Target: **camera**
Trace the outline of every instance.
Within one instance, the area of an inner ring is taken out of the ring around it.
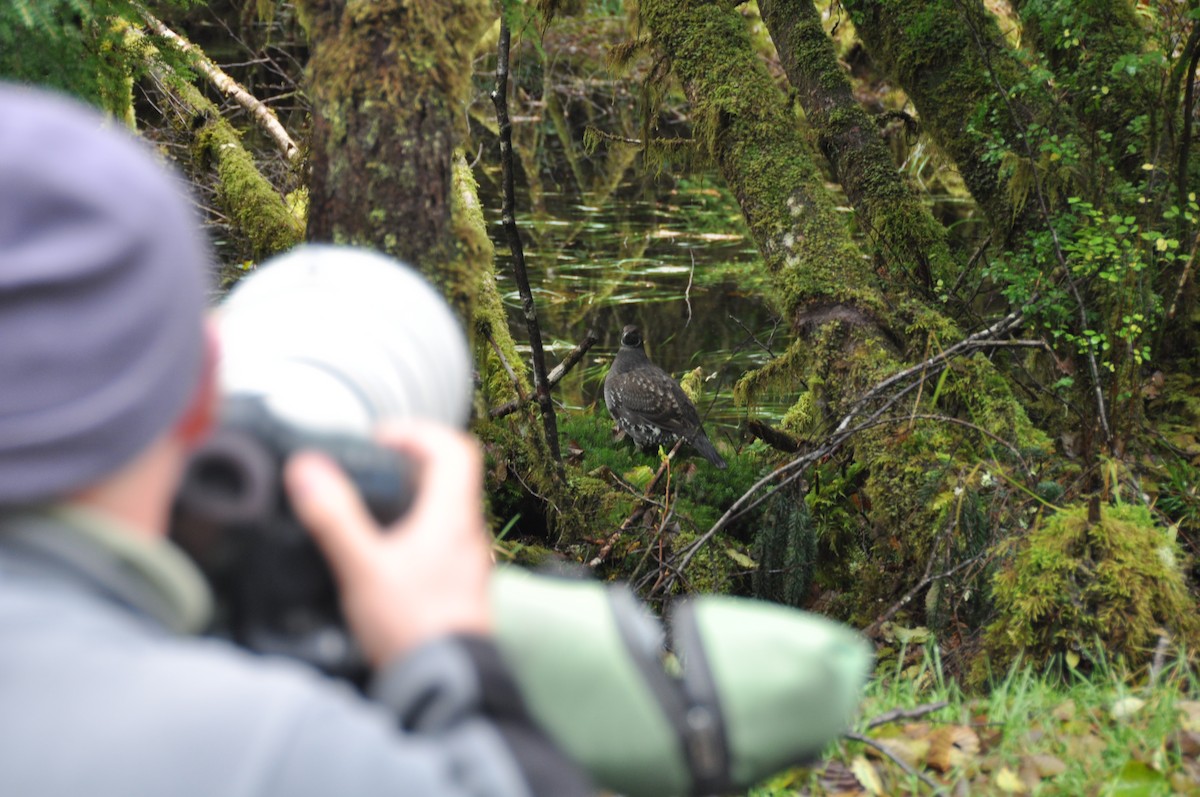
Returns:
[[[334,580],[319,550],[293,514],[282,481],[282,468],[292,453],[313,448],[332,458],[350,478],[374,519],[383,527],[402,517],[414,499],[418,475],[412,462],[370,441],[372,427],[389,418],[422,418],[464,426],[471,399],[469,354],[459,323],[440,295],[414,271],[399,262],[365,250],[328,246],[303,246],[265,264],[241,281],[218,308],[217,325],[222,352],[219,371],[223,398],[216,430],[191,456],[173,508],[172,538],[195,560],[211,584],[217,600],[216,632],[253,651],[303,660],[332,675],[362,682],[367,668],[340,614]]]

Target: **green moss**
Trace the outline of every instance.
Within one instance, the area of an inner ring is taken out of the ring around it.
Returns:
[[[1033,425],[1022,406],[1013,393],[1010,384],[982,352],[954,362],[944,386],[945,404],[951,406],[959,402],[965,407],[967,417],[975,424],[1011,443],[1023,451],[1045,455],[1051,453],[1052,445],[1046,434]],[[1003,459],[1008,457],[1008,452],[989,445],[994,455]]]
[[[910,273],[916,281],[929,286],[938,279],[952,280],[957,271],[948,247],[945,229],[936,223],[911,184],[902,179],[875,124],[853,95],[850,82],[835,54],[833,45],[811,0],[772,0],[762,3],[764,18],[779,46],[780,58],[805,110],[806,118],[816,133],[819,148],[826,156],[859,216],[859,226],[877,246],[891,268]]]
[[[247,239],[253,259],[260,262],[271,255],[290,248],[303,240],[303,226],[276,190],[258,169],[253,159],[243,146],[237,131],[223,119],[215,105],[189,83],[178,81],[172,87],[193,113],[193,157],[200,168],[214,168],[217,175],[217,196],[223,210],[232,221],[235,229]]]
[[[1050,128],[1070,127],[1073,123],[1000,33],[995,19],[978,0],[932,0],[916,4],[906,0],[847,0],[844,5],[875,59],[900,83],[919,111],[923,125],[954,160],[975,200],[984,208],[998,233],[997,241],[1007,240],[1010,232],[1022,230],[1036,218],[1030,205],[1021,215],[1014,211],[1006,184],[997,173],[996,153],[1016,147],[1025,125],[1036,119]],[[1015,117],[997,90],[997,82],[1007,90],[1020,86],[1020,119]]]
[[[1000,547],[1007,558],[992,584],[998,616],[986,631],[983,660],[976,667],[977,678],[989,666],[992,672],[1003,672],[1018,655],[1040,667],[1069,655],[1078,656],[1082,666],[1121,659],[1134,668],[1149,663],[1160,635],[1166,633],[1193,651],[1200,642],[1200,625],[1195,598],[1189,593],[1183,574],[1180,549],[1168,531],[1157,526],[1149,510],[1138,505],[1103,506],[1099,523],[1088,523],[1086,507],[1076,506],[1046,517],[1022,539]]]
[[[695,140],[712,156],[739,202],[766,265],[775,278],[775,303],[780,312],[790,315],[799,306],[815,301],[845,303],[868,311],[884,308],[869,263],[862,257],[824,184],[814,153],[799,131],[789,104],[754,51],[743,17],[734,9],[710,2],[642,2],[640,12],[659,51],[670,55],[673,72],[679,77],[692,104]]]

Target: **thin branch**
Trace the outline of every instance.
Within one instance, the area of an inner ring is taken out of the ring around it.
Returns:
[[[552,390],[563,377],[581,360],[584,355],[598,340],[595,330],[589,330],[584,338],[547,376],[548,385]],[[489,413],[489,417],[494,419],[504,417],[514,412],[526,403],[533,399],[525,396],[518,390],[519,398],[494,408]],[[500,362],[511,372],[502,356]]]
[[[886,724],[902,720],[917,719],[945,708],[949,705],[949,701],[937,701],[937,702],[920,705],[910,709],[898,708],[889,711],[877,716],[869,721],[866,726],[867,730]]]
[[[859,742],[874,749],[895,763],[909,775],[918,778],[937,793],[945,792],[946,787],[938,783],[925,774],[916,769],[899,757],[884,744],[861,734],[851,732],[843,734],[844,738]]]
[[[193,65],[219,90],[249,112],[251,116],[275,143],[287,160],[295,164],[300,156],[299,148],[283,127],[271,108],[251,94],[207,57],[200,49],[168,27],[141,5],[135,2],[134,6],[150,28],[158,35],[171,43],[176,49],[192,58]]]
[[[523,403],[529,399],[523,392],[519,378],[512,367],[508,362],[502,351],[490,333],[485,335],[502,366],[509,376],[520,403]]]
[[[550,372],[547,377],[550,387],[555,386],[582,358],[593,345],[598,342],[599,338],[595,329],[589,329],[586,333],[584,339],[556,366]]]
[[[850,411],[843,419],[835,431],[840,431],[849,425],[861,407],[877,397],[893,385],[921,372],[943,364],[956,355],[980,348],[980,341],[989,340],[994,336],[1003,334],[1024,321],[1024,309],[1019,309],[1012,312],[994,324],[967,337],[923,362],[896,373],[878,383],[852,404]]]
[[[685,327],[689,325],[692,318],[692,310],[690,294],[693,283],[695,264],[694,250],[689,247],[688,251],[691,258],[691,266],[688,281],[684,293],[684,297],[686,305],[687,317],[685,323]]]
[[[502,223],[512,252],[514,276],[520,295],[531,347],[536,399],[541,411],[546,442],[556,466],[556,472],[560,479],[565,478],[558,437],[556,417],[546,373],[545,358],[540,330],[527,272],[521,240],[515,217],[514,168],[512,146],[512,124],[509,116],[507,99],[511,34],[507,21],[502,14],[500,28],[496,77],[496,85],[491,97],[495,106],[499,128],[499,141],[503,178]]]
[[[746,332],[750,339],[772,359],[777,358],[769,346],[769,341],[765,344],[759,340],[755,333],[750,329],[738,318],[732,314],[728,314],[728,318],[733,321]]]
[[[1200,233],[1198,233],[1192,243],[1190,255],[1180,276],[1177,286],[1166,316],[1167,320],[1172,320],[1175,316],[1179,300],[1181,297],[1187,281],[1191,274],[1196,262],[1198,254],[1200,254]]]
[[[594,558],[587,563],[588,568],[594,569],[603,563],[621,536],[638,521],[649,507],[650,503],[650,496],[656,488],[658,483],[663,475],[667,470],[673,456],[679,449],[683,441],[679,439],[669,454],[662,461],[659,468],[643,492],[643,496],[634,510],[621,525],[608,539]]]

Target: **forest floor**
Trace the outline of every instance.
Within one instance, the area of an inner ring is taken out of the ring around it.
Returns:
[[[970,696],[945,676],[935,654],[925,654],[917,665],[882,667],[868,687],[855,730],[832,747],[818,764],[785,772],[750,792],[748,797],[895,795],[1082,795],[1140,797],[1163,795],[1200,795],[1200,706],[1197,673],[1187,666],[1168,664],[1142,685],[1114,668],[1083,675],[1067,667],[1064,673],[1038,673],[1028,668],[1014,669],[985,696]]]

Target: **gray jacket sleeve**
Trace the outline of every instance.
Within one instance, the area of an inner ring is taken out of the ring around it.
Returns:
[[[258,735],[274,750],[256,768],[267,778],[261,789],[249,789],[248,795],[271,797],[386,797],[583,797],[594,794],[584,776],[529,719],[510,676],[492,642],[481,638],[453,637],[430,643],[377,674],[369,702],[328,682],[304,690],[300,700],[290,700],[284,728]]]
[[[401,730],[441,741],[465,792],[472,795],[582,797],[593,793],[577,766],[567,760],[550,739],[537,728],[524,706],[516,686],[493,642],[482,637],[462,636],[432,642],[378,674],[370,690],[375,700],[393,711]]]

